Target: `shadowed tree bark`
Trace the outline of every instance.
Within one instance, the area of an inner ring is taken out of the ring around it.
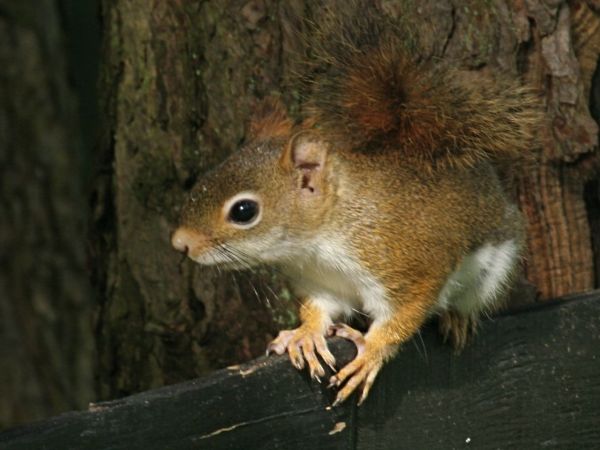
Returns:
[[[219,274],[193,265],[172,250],[168,241],[185,194],[199,174],[219,162],[243,143],[245,124],[257,99],[279,92],[294,113],[299,95],[291,83],[301,50],[294,32],[298,15],[318,15],[320,0],[263,0],[208,2],[105,0],[101,3],[104,31],[104,57],[101,81],[104,120],[101,141],[103,172],[98,179],[93,211],[95,280],[101,290],[97,332],[100,361],[99,387],[102,398],[111,397],[189,378],[216,367],[245,360],[260,353],[277,328],[294,321],[294,305],[281,282],[267,271],[253,278],[260,289],[256,296],[244,277]],[[540,299],[591,289],[594,285],[594,256],[592,252],[590,226],[598,221],[585,207],[598,199],[591,183],[598,163],[598,127],[589,112],[593,76],[599,58],[598,2],[549,0],[468,0],[381,0],[386,12],[414,28],[421,39],[421,58],[451,61],[462,69],[497,72],[520,78],[539,89],[547,104],[548,122],[539,138],[542,158],[530,171],[515,167],[516,194],[529,223],[528,279],[537,287]]]
[[[140,1],[103,1],[103,17],[105,29],[104,58],[101,87],[104,91],[103,109],[106,119],[101,143],[105,164],[104,176],[99,179],[95,206],[96,260],[102,262],[97,271],[97,280],[103,291],[98,326],[98,342],[100,357],[100,394],[105,398],[193,377],[215,367],[249,358],[264,350],[266,341],[274,332],[279,307],[285,314],[286,302],[267,303],[247,285],[245,276],[234,277],[202,269],[186,261],[170,247],[169,236],[176,222],[184,194],[199,173],[214,165],[241,144],[244,134],[244,125],[254,100],[277,88],[283,71],[280,50],[281,32],[277,19],[278,5],[258,2],[248,5],[237,2],[198,2],[156,1],[151,3]]]
[[[0,427],[53,415],[65,410],[83,408],[93,397],[92,366],[93,342],[91,314],[92,298],[85,269],[85,219],[87,212],[82,185],[82,143],[79,132],[76,101],[67,79],[67,66],[63,26],[56,0],[41,0],[33,3],[0,1],[0,196]]]

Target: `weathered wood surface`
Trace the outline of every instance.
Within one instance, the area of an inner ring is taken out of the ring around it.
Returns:
[[[0,434],[0,449],[165,449],[196,448],[219,449],[359,449],[542,448],[583,449],[600,447],[600,292],[596,292],[569,301],[502,317],[486,322],[476,340],[458,357],[443,345],[431,327],[406,347],[382,372],[367,402],[358,409],[352,401],[338,408],[328,408],[334,393],[293,369],[284,357],[261,358],[245,365],[221,371],[209,377],[150,391],[115,401],[95,405],[87,412],[74,412]],[[342,360],[352,357],[353,347],[346,341],[331,342],[335,354]]]

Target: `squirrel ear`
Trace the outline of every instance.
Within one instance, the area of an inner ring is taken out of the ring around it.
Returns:
[[[301,191],[311,196],[322,192],[324,188],[324,181],[326,177],[325,167],[328,149],[328,144],[313,133],[307,132],[300,132],[292,137],[282,154],[280,160],[280,164],[285,168],[289,170],[294,170],[298,175],[299,187]]]
[[[284,167],[291,168],[300,169],[304,171],[319,171],[323,169],[326,161],[328,146],[325,142],[313,133],[302,131],[292,137],[281,155],[280,162]]]
[[[278,97],[269,96],[263,99],[256,105],[252,114],[252,118],[246,130],[247,141],[257,140],[289,136],[292,128],[292,123],[287,114],[286,108]]]

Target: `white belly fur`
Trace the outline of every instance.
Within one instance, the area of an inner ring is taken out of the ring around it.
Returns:
[[[306,298],[319,307],[332,321],[343,315],[348,316],[358,310],[365,312],[376,322],[384,322],[391,317],[392,311],[384,287],[373,277],[364,271],[341,242],[332,239],[316,242],[307,248],[307,257],[288,265],[284,264],[284,269],[290,276],[296,295]],[[439,294],[437,303],[439,310],[453,309],[464,315],[474,314],[491,309],[496,301],[506,289],[511,276],[519,262],[519,249],[514,240],[508,240],[499,244],[486,244],[464,258],[455,272],[450,276]]]
[[[491,309],[496,301],[506,290],[511,276],[519,263],[519,248],[513,239],[495,245],[487,243],[463,259],[456,271],[449,277],[438,297],[438,306],[443,310],[451,308],[465,315],[474,314]]]
[[[324,312],[334,321],[342,315],[349,316],[359,310],[369,315],[374,321],[383,322],[389,319],[392,312],[383,286],[372,276],[364,270],[343,243],[332,238],[319,240],[306,248],[309,256],[291,265],[284,266],[284,270],[289,273],[296,295],[307,298]]]

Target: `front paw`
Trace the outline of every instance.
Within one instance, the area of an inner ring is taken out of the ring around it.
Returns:
[[[276,339],[271,342],[267,349],[267,354],[274,353],[281,355],[287,351],[293,366],[300,370],[305,367],[305,361],[308,365],[310,374],[312,378],[320,382],[320,378],[325,376],[325,372],[317,356],[317,353],[329,367],[335,371],[335,359],[328,348],[324,336],[320,333],[302,327],[292,330],[284,330],[280,332]]]
[[[362,333],[344,324],[337,324],[330,327],[329,331],[330,335],[335,335],[352,341],[357,346],[357,354],[356,358],[330,378],[330,387],[339,387],[345,382],[343,388],[339,391],[333,404],[334,407],[345,401],[359,386],[362,386],[358,405],[362,404],[367,397],[375,379],[384,362],[385,358],[384,352],[376,351],[369,343]]]
[[[351,362],[330,378],[330,386],[340,387],[344,382],[346,384],[340,389],[332,406],[336,406],[344,402],[360,385],[361,389],[358,405],[361,405],[367,397],[375,379],[381,368],[384,362],[384,358],[377,353],[366,350],[362,355],[358,356]]]

